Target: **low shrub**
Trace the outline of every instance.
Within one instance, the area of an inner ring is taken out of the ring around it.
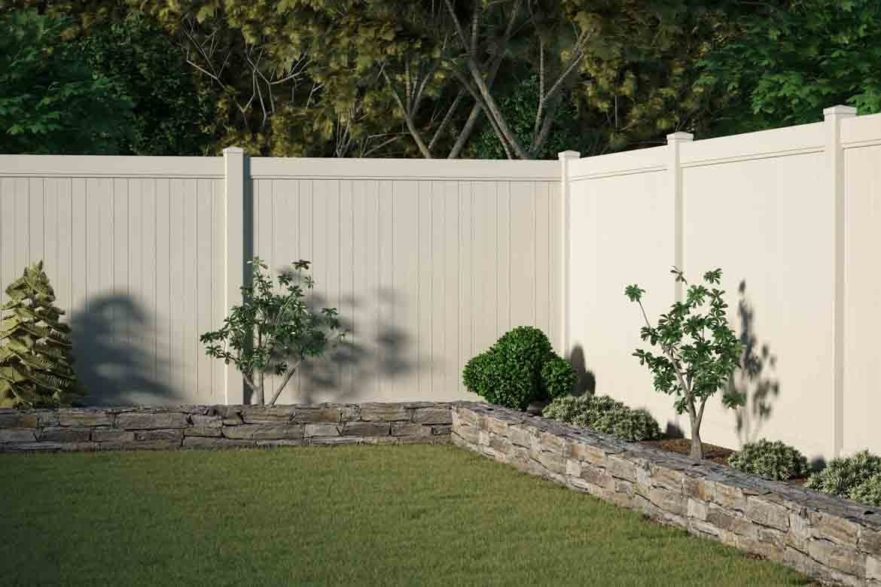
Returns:
[[[545,362],[541,370],[541,379],[544,386],[546,394],[549,399],[554,399],[565,396],[571,393],[576,383],[577,377],[574,370],[568,361],[557,355],[553,355],[550,359]]]
[[[872,454],[867,451],[861,451],[849,457],[833,459],[822,471],[811,475],[807,483],[807,487],[826,493],[868,503],[879,503],[865,500],[881,495],[881,457]]]
[[[744,445],[741,451],[732,455],[728,461],[729,465],[736,469],[768,479],[777,480],[786,480],[805,476],[808,472],[808,466],[807,459],[796,449],[781,442],[762,439],[756,442]]]
[[[632,409],[607,396],[582,395],[577,397],[573,396],[560,397],[556,399],[544,409],[542,416],[578,426],[590,428],[629,441],[652,440],[660,437],[660,428],[657,422],[645,409]]]
[[[852,500],[867,504],[881,507],[881,473],[877,473],[861,483],[857,485],[850,491],[849,496]]]
[[[473,358],[467,363],[463,371],[463,381],[465,386],[491,403],[524,411],[532,402],[546,400],[570,393],[574,387],[576,379],[575,372],[566,361],[554,353],[550,341],[540,329],[524,326],[515,328],[504,335],[489,349]]]

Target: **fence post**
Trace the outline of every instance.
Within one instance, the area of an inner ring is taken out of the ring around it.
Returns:
[[[825,154],[827,171],[827,184],[834,201],[834,356],[833,360],[834,370],[833,388],[834,398],[834,435],[833,444],[835,457],[840,456],[843,448],[844,416],[844,373],[845,365],[844,348],[845,260],[845,230],[844,155],[841,143],[841,120],[856,116],[856,109],[848,106],[838,105],[824,109]]]
[[[241,303],[241,287],[243,283],[244,265],[244,228],[245,160],[243,148],[229,147],[223,150],[225,199],[225,253],[224,270],[225,274],[224,307],[227,312],[233,306]],[[237,369],[232,365],[227,365],[224,372],[225,400],[226,405],[242,404],[244,400],[243,393],[243,379]]]
[[[670,184],[670,189],[674,199],[674,266],[684,271],[684,210],[682,180],[682,173],[680,159],[680,150],[682,142],[692,142],[693,134],[685,132],[676,132],[667,135],[668,153],[668,172]],[[683,301],[683,283],[675,281],[675,301]]]
[[[560,354],[564,357],[569,357],[569,319],[570,315],[569,306],[570,302],[569,298],[570,246],[571,248],[569,227],[570,209],[570,192],[569,167],[570,161],[580,159],[580,152],[568,150],[558,153],[558,157],[561,163],[561,214],[560,247],[561,254],[560,269],[560,340]]]

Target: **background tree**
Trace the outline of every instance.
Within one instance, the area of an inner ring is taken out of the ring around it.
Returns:
[[[31,9],[0,14],[0,152],[9,153],[61,154],[84,153],[102,154],[119,152],[129,137],[131,101],[119,91],[113,79],[93,72],[79,45],[65,38],[71,22],[66,19],[42,15]]]
[[[863,114],[881,111],[881,4],[872,0],[790,0],[769,3],[760,13],[742,23],[742,32],[702,58],[697,89],[706,92],[714,92],[724,97],[720,110],[707,125],[707,133],[728,134],[819,121],[823,108],[837,104],[851,104]]]
[[[81,393],[77,386],[71,358],[70,328],[59,320],[64,313],[54,305],[55,295],[41,262],[27,267],[22,276],[7,287],[6,291],[9,301],[1,307],[2,317],[0,324],[0,407],[34,408],[70,405]]]

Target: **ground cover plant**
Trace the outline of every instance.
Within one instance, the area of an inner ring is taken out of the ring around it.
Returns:
[[[533,402],[550,400],[571,393],[576,383],[576,373],[569,363],[555,353],[548,338],[540,329],[521,325],[506,333],[489,349],[471,359],[463,369],[463,381],[466,388],[482,397],[491,403],[515,409],[524,410]]]
[[[780,565],[744,556],[732,548],[645,520],[639,515],[450,446],[411,445],[255,450],[0,455],[0,574],[5,584],[384,584],[715,584],[798,584],[805,579]]]
[[[778,480],[785,480],[804,477],[809,471],[807,459],[800,451],[779,441],[770,441],[763,439],[753,443],[747,443],[739,452],[732,455],[728,462],[733,468],[769,479]]]
[[[833,459],[825,468],[811,476],[807,483],[807,487],[826,493],[873,505],[881,506],[881,457],[872,454],[867,451],[861,451],[849,457]]]
[[[595,396],[590,393],[580,396],[567,396],[556,399],[544,409],[542,415],[547,418],[553,419],[578,426],[586,427],[630,441],[654,440],[660,437],[661,431],[657,422],[645,409],[631,409],[622,403],[607,396]]]

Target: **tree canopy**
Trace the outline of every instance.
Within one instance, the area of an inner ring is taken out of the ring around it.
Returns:
[[[261,155],[361,157],[380,156],[419,157],[546,158],[565,148],[590,154],[662,144],[667,133],[683,129],[704,136],[820,120],[822,107],[846,101],[869,113],[881,110],[881,67],[878,60],[881,6],[869,0],[770,0],[761,3],[724,0],[161,0],[99,0],[77,1],[0,0],[6,40],[38,58],[0,60],[0,75],[10,79],[0,91],[4,151],[172,154],[216,153],[233,143]],[[11,113],[37,98],[48,106],[26,118]],[[28,134],[38,138],[31,146],[20,137]],[[47,124],[59,135],[46,136]]]

